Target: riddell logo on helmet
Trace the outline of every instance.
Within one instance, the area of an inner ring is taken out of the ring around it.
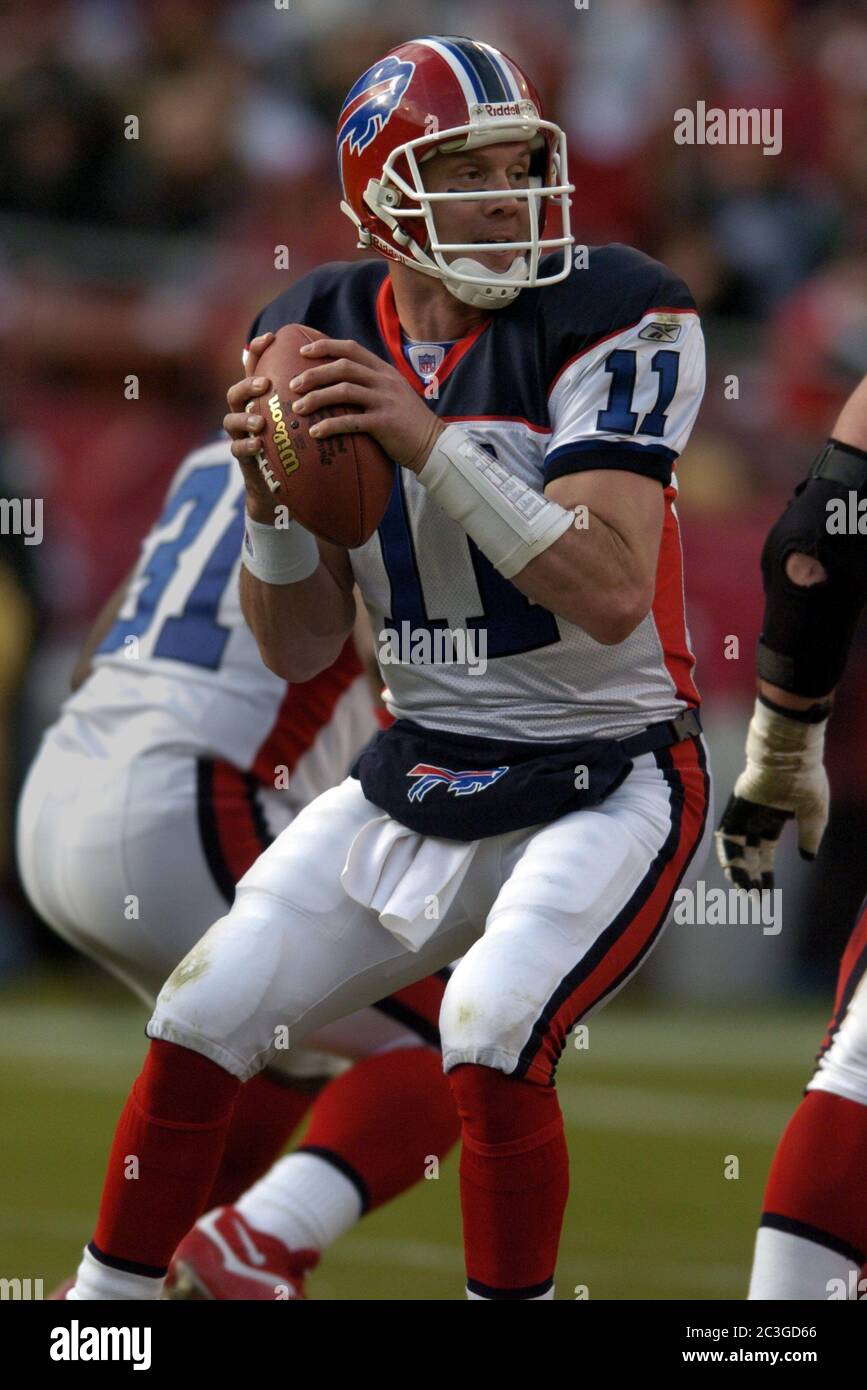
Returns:
[[[489,116],[524,116],[533,114],[534,110],[532,103],[522,102],[511,102],[509,103],[478,103],[473,106],[473,113],[483,113]]]
[[[290,440],[280,404],[279,397],[276,393],[268,400],[269,409],[275,426],[274,441],[278,456],[286,474],[290,475],[300,467],[300,461]]]

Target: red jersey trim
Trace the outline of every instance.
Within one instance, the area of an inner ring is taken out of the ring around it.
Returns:
[[[670,485],[664,489],[665,506],[664,521],[657,568],[655,592],[651,611],[663,651],[666,669],[674,684],[677,696],[692,706],[701,705],[701,697],[692,678],[695,658],[688,644],[686,628],[682,546],[678,519],[674,506],[677,490]]]
[[[386,275],[377,294],[376,303],[376,315],[379,332],[395,366],[418,394],[424,396],[425,387],[421,380],[409,365],[403,353],[400,322],[397,313],[391,276]],[[442,384],[489,325],[489,319],[455,342],[444,358],[436,374],[436,380]]]

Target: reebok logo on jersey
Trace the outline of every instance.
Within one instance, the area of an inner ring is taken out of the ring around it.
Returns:
[[[485,789],[501,778],[509,770],[509,766],[502,766],[491,770],[455,772],[447,768],[426,764],[418,764],[405,775],[420,778],[408,791],[408,799],[412,801],[421,801],[434,786],[441,784],[446,786],[448,791],[457,795],[470,795]]]
[[[640,330],[638,337],[645,340],[660,342],[675,342],[681,333],[681,324],[658,320],[646,325]]]

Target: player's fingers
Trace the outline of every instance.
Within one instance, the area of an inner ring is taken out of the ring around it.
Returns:
[[[261,441],[247,437],[232,440],[231,451],[235,458],[242,464],[247,460],[256,456],[262,448]]]
[[[726,870],[726,876],[731,883],[736,887],[750,892],[755,886],[745,869],[733,866]]]
[[[255,372],[258,360],[267,346],[273,341],[275,336],[273,332],[268,331],[253,338],[250,343],[245,349],[243,355],[243,362],[245,370],[248,376],[252,376]]]
[[[249,433],[260,433],[264,427],[264,418],[255,412],[230,412],[223,418],[223,427],[232,439],[246,438]]]
[[[746,846],[746,838],[742,835],[733,835],[729,833],[723,821],[718,829],[714,834],[714,839],[718,860],[724,871],[734,866],[743,868],[745,860]]]
[[[312,358],[326,356],[337,358],[348,358],[362,364],[381,368],[384,364],[383,360],[352,339],[344,340],[324,338],[301,346],[300,352],[303,356]]]
[[[739,888],[749,889],[761,887],[758,841],[753,837],[728,835],[722,827],[714,836],[718,859],[727,879]]]
[[[373,393],[371,389],[354,382],[340,381],[330,386],[310,392],[292,403],[292,409],[297,415],[314,413],[324,408],[339,405],[369,406],[373,400]]]
[[[262,395],[271,385],[269,378],[264,377],[249,376],[229,387],[226,398],[231,411],[237,411],[242,410],[250,399]]]
[[[344,357],[308,369],[292,379],[289,384],[291,389],[301,394],[313,389],[340,381],[353,381],[372,386],[376,382],[377,375],[371,367]]]
[[[345,414],[329,417],[311,426],[310,432],[315,438],[320,439],[335,435],[350,433],[361,433],[370,431],[370,421],[363,415]]]
[[[775,856],[778,842],[774,839],[761,840],[758,853],[760,885],[761,890],[772,890],[774,886],[774,874]]]

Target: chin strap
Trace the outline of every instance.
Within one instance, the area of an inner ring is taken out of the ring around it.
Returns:
[[[527,256],[521,255],[516,257],[508,268],[501,272],[494,271],[469,257],[462,257],[451,263],[454,269],[465,274],[483,273],[497,276],[500,282],[495,285],[477,285],[457,280],[444,273],[443,280],[449,291],[459,300],[474,307],[493,309],[504,307],[515,299],[527,281]]]
[[[462,257],[451,263],[457,271],[467,274],[481,274],[497,276],[498,284],[476,285],[454,279],[437,266],[426,250],[406,232],[381,203],[383,196],[379,181],[371,180],[364,198],[374,212],[389,225],[395,236],[405,247],[405,263],[431,277],[441,279],[448,289],[458,300],[471,306],[493,310],[504,307],[513,301],[524,287],[528,276],[526,255],[518,255],[504,272],[495,271],[470,257]],[[368,249],[372,243],[371,234],[348,203],[342,200],[341,209],[357,228],[359,249]]]

